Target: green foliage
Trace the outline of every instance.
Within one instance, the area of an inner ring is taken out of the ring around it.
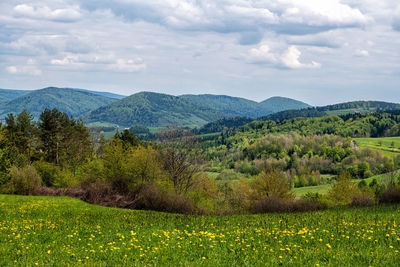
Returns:
[[[315,117],[322,117],[328,115],[337,115],[352,114],[360,112],[388,111],[400,109],[400,104],[377,101],[355,101],[319,107],[306,108],[299,110],[287,110],[279,112],[260,118],[262,120],[270,120],[277,121],[302,117],[310,118]]]
[[[44,185],[50,187],[55,186],[59,176],[61,175],[61,171],[60,168],[51,163],[43,161],[37,161],[33,163],[33,165],[39,174]]]
[[[97,121],[115,123],[125,126],[130,126],[140,124],[146,126],[190,125],[201,125],[224,117],[223,113],[218,111],[196,105],[191,102],[181,98],[169,95],[149,92],[142,92],[130,96],[112,103],[106,106],[96,109],[84,117],[85,122],[95,122]]]
[[[267,171],[263,171],[254,181],[254,187],[255,191],[259,194],[259,200],[266,197],[289,198],[293,198],[294,196],[290,189],[290,185],[286,178],[278,170],[272,169]]]
[[[328,197],[330,201],[331,199],[331,204],[335,206],[346,205],[350,204],[354,196],[358,195],[360,192],[358,188],[357,184],[353,183],[351,175],[348,173],[344,172],[337,177],[337,182],[333,184],[331,188],[328,192]]]
[[[143,184],[154,181],[161,176],[160,165],[157,159],[157,152],[150,147],[144,147],[140,146],[134,147],[124,148],[123,143],[120,139],[112,139],[109,145],[106,146],[104,154],[102,158],[104,167],[97,168],[97,170],[101,169],[105,172],[98,177],[104,177],[106,182],[113,186],[117,190],[124,192],[134,192]],[[88,180],[96,180],[89,176]],[[98,175],[95,171],[94,175]]]
[[[41,184],[41,179],[39,175],[34,167],[29,165],[21,168],[15,166],[11,167],[9,174],[10,178],[8,182],[0,187],[3,193],[14,194],[29,195],[33,194],[37,191]]]
[[[256,118],[284,110],[299,109],[309,107],[307,104],[293,99],[281,97],[273,97],[259,103],[247,99],[222,95],[215,95],[205,94],[203,95],[183,95],[179,97],[190,101],[194,104],[213,109],[223,112],[228,117],[245,117]]]
[[[89,137],[89,133],[82,121],[77,121],[70,117],[65,113],[60,112],[56,109],[51,110],[45,109],[40,116],[38,127],[42,150],[47,161],[55,163],[58,165],[66,165],[67,161],[71,165],[75,172],[78,165],[84,161],[92,153],[92,146]]]
[[[253,121],[253,119],[246,117],[235,117],[233,118],[225,118],[208,123],[202,126],[197,132],[198,134],[202,134],[215,133],[224,131],[242,126]]]

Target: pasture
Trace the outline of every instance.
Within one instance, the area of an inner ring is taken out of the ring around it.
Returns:
[[[362,148],[369,148],[373,149],[380,150],[385,154],[390,156],[391,155],[400,155],[400,137],[384,137],[382,138],[356,138],[354,139],[358,145]]]
[[[225,266],[240,265],[259,266],[272,265],[295,266],[397,266],[400,259],[400,209],[399,205],[364,208],[351,208],[302,213],[222,216],[190,216],[144,211],[127,210],[94,206],[75,199],[64,197],[39,197],[0,195],[0,265],[114,265],[138,265],[191,266]]]

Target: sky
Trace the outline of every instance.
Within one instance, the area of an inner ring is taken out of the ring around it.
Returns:
[[[261,101],[272,96],[291,97],[317,106],[355,100],[377,100],[400,102],[400,1],[394,0],[150,0],[0,0],[0,88],[13,89],[37,89],[50,86],[80,88],[130,95],[142,91],[152,91],[176,95],[185,94],[223,94]]]

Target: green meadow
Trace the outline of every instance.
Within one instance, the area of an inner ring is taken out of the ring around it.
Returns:
[[[280,213],[257,215],[238,215],[226,217],[210,216],[189,216],[146,211],[127,210],[91,205],[78,200],[65,197],[40,197],[5,195],[0,195],[0,265],[82,265],[193,266],[230,266],[237,265],[260,266],[272,265],[295,266],[397,266],[400,259],[400,206],[387,206],[364,208],[351,208],[313,212],[284,214]]]

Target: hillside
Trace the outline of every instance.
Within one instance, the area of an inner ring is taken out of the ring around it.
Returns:
[[[307,108],[311,106],[303,102],[289,98],[281,97],[275,96],[277,97],[272,97],[259,103],[259,107],[271,110],[272,113],[281,112],[279,111],[288,110],[294,110]]]
[[[357,113],[373,112],[378,111],[383,111],[396,110],[400,109],[400,104],[396,103],[385,102],[379,101],[353,101],[349,102],[331,105],[316,107],[311,107],[303,109],[297,110],[287,110],[279,112],[266,116],[259,118],[261,120],[272,120],[276,121],[279,120],[290,119],[298,117],[320,117],[328,115],[341,115]]]
[[[138,124],[146,126],[191,125],[200,125],[222,118],[227,115],[219,111],[208,108],[198,106],[191,102],[179,97],[164,94],[149,92],[141,92],[114,102],[106,106],[101,107],[84,116],[85,122],[104,122],[115,123],[124,126],[132,126]]]
[[[190,101],[201,106],[218,110],[224,112],[229,117],[237,117],[235,116],[256,118],[270,114],[284,110],[293,109],[300,109],[310,107],[310,105],[304,103],[293,99],[281,97],[273,97],[258,103],[254,101],[242,98],[223,95],[201,94],[203,95],[183,95],[179,97]]]
[[[96,91],[83,89],[75,88],[68,88],[76,91],[92,93],[93,94],[102,96],[115,99],[121,99],[126,97],[125,95],[121,95],[113,93],[100,91]]]
[[[35,118],[38,118],[41,112],[46,108],[50,109],[55,108],[59,110],[75,117],[79,117],[84,114],[101,106],[104,106],[116,100],[114,99],[102,96],[87,92],[72,90],[74,89],[48,87],[44,89],[33,91],[13,99],[10,101],[0,106],[0,117],[3,118],[9,113],[15,113],[17,114],[21,112],[25,109],[29,111]]]
[[[26,94],[30,93],[32,91],[26,90],[20,90],[4,89],[0,89],[0,100],[5,99],[13,99]]]

